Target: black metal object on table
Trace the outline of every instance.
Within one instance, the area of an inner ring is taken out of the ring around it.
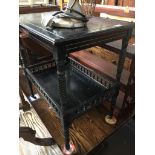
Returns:
[[[78,117],[83,113],[87,111],[91,108],[101,103],[105,100],[110,99],[111,101],[111,115],[113,115],[113,110],[116,102],[116,98],[118,94],[119,90],[120,82],[120,78],[122,71],[125,57],[126,49],[128,45],[128,41],[132,33],[133,23],[124,22],[110,19],[95,17],[91,18],[87,24],[87,26],[83,28],[71,29],[60,28],[48,29],[41,25],[41,13],[34,13],[36,14],[20,15],[20,31],[27,31],[29,37],[47,49],[53,54],[54,58],[50,61],[44,61],[41,63],[29,66],[25,65],[25,69],[26,75],[29,81],[35,85],[48,102],[55,110],[61,120],[62,126],[64,131],[65,143],[66,148],[69,149],[69,126],[74,118]],[[72,52],[106,43],[117,40],[122,39],[122,46],[116,75],[117,79],[115,82],[110,81],[110,80],[100,76],[88,68],[70,58],[68,60],[68,54]],[[30,84],[31,89],[32,91],[32,84]],[[22,51],[21,56],[24,55]]]

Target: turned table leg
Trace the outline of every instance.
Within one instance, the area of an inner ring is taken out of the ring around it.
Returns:
[[[74,145],[70,143],[69,132],[69,122],[66,116],[65,115],[65,111],[64,111],[65,109],[64,108],[67,103],[68,102],[70,102],[67,99],[66,90],[66,86],[65,69],[65,65],[64,60],[60,60],[62,61],[56,61],[57,67],[57,72],[58,84],[59,98],[60,96],[61,110],[60,108],[61,113],[60,118],[61,116],[61,123],[63,128],[64,134],[64,140],[65,144],[62,147],[62,151],[63,153],[68,155],[72,154],[75,150],[75,149]]]
[[[127,35],[125,36],[127,37],[122,38],[122,46],[120,51],[118,64],[117,67],[116,79],[119,85],[120,88],[120,80],[124,65],[126,54],[126,52],[128,44],[129,38],[131,35],[132,31],[129,31]],[[115,92],[112,99],[111,104],[111,115],[107,115],[105,118],[105,121],[109,124],[116,124],[117,121],[113,113],[114,109],[114,107],[116,104],[116,100],[119,93],[119,89],[118,86],[115,90]]]
[[[70,149],[69,140],[69,129],[68,129],[69,127],[66,121],[66,119],[64,119],[64,107],[66,103],[67,105],[66,89],[66,81],[65,77],[64,64],[65,66],[64,61],[57,61],[57,68],[58,84],[59,94],[60,98],[61,106],[60,112],[61,110],[61,118],[62,126],[64,131],[65,147],[68,151]]]
[[[105,116],[105,120],[108,124],[113,125],[117,123],[117,120],[115,115],[114,114],[115,107],[118,94],[119,94],[119,88],[118,85],[114,92],[112,96],[111,101],[110,114]]]

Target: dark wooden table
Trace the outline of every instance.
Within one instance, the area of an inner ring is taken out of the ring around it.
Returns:
[[[50,60],[45,61],[45,59],[39,63],[29,66],[27,64],[24,55],[26,49],[20,43],[20,50],[24,71],[29,83],[30,88],[32,96],[35,97],[32,88],[32,84],[35,85],[40,92],[56,112],[61,121],[64,131],[65,145],[68,150],[70,148],[69,141],[69,127],[72,121],[76,118],[84,113],[93,107],[98,105],[107,100],[111,100],[111,110],[110,115],[113,116],[113,111],[116,101],[117,96],[119,91],[120,83],[120,79],[123,67],[126,51],[130,37],[131,37],[132,29],[134,25],[133,23],[126,22],[102,18],[96,17],[91,18],[87,24],[87,26],[83,28],[71,29],[60,28],[46,29],[41,23],[41,17],[43,13],[36,13],[30,14],[20,15],[20,32],[26,32],[28,37],[29,37],[41,45],[48,50],[53,54],[53,58],[49,61]],[[122,44],[116,76],[117,81],[111,81],[105,77],[101,77],[88,68],[75,61],[68,57],[69,53],[84,49],[117,40],[122,39]]]

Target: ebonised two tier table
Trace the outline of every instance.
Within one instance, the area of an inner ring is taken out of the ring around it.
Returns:
[[[46,29],[41,23],[41,18],[43,13],[34,13],[32,14],[20,15],[20,20],[19,27],[21,32],[26,31],[29,37],[41,45],[48,50],[53,54],[53,58],[51,60],[45,61],[29,66],[25,63],[26,61],[24,55],[25,50],[20,44],[20,54],[23,61],[23,66],[26,76],[28,80],[32,96],[34,95],[32,89],[32,84],[36,86],[39,91],[56,112],[61,121],[64,133],[65,142],[65,146],[68,150],[70,148],[69,141],[69,127],[73,119],[74,119],[90,109],[91,108],[100,104],[107,100],[111,100],[111,116],[113,115],[113,111],[118,93],[119,92],[120,80],[121,75],[125,58],[126,50],[128,45],[128,41],[131,37],[132,31],[134,24],[132,23],[109,19],[107,18],[94,17],[90,18],[88,22],[86,27],[73,29],[60,28]],[[122,47],[120,52],[118,65],[117,67],[116,80],[112,81],[106,77],[101,76],[92,70],[73,59],[69,57],[69,53],[81,50],[95,46],[99,46],[102,44],[108,43],[122,38]],[[48,14],[51,12],[45,12]]]

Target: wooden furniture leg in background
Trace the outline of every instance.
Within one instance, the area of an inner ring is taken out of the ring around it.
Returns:
[[[28,141],[36,145],[45,146],[50,146],[55,144],[55,140],[52,138],[39,138],[35,137],[36,131],[32,129],[29,127],[20,127],[19,130],[19,137],[21,137],[26,141]]]
[[[19,109],[23,109],[25,111],[30,110],[30,105],[25,99],[22,91],[20,87],[19,90],[19,97],[20,95],[21,107],[20,105]]]
[[[55,144],[55,140],[52,138],[39,138],[35,137],[36,131],[32,129],[29,127],[19,127],[19,137],[21,137],[26,141],[28,141],[34,144],[44,146],[48,146],[53,145]],[[22,106],[19,108],[24,110],[22,111],[27,111],[31,109],[30,104],[25,100],[22,89],[20,87],[19,89],[19,93]]]

